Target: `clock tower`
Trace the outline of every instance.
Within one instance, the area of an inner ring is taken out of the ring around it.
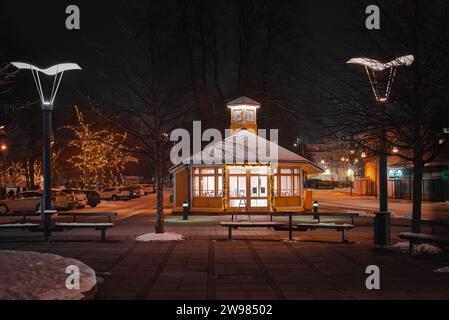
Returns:
[[[257,135],[257,110],[260,106],[259,103],[247,97],[242,97],[230,102],[227,106],[231,109],[231,129],[233,134],[241,130],[247,130]]]

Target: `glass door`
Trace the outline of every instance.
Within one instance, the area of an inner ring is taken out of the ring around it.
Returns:
[[[264,209],[268,209],[268,176],[260,175],[250,175],[250,189],[249,206],[253,209],[259,210]]]

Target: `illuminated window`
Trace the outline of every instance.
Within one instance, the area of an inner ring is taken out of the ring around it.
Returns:
[[[195,168],[192,170],[193,174],[193,197],[208,198],[219,197],[223,197],[223,179],[222,174],[223,170],[216,168],[205,168],[203,169]]]
[[[274,177],[274,192],[275,196],[283,197],[300,196],[302,188],[300,176],[300,169],[280,168]]]
[[[255,120],[255,111],[253,110],[247,110],[246,113],[246,120],[249,122],[254,122]]]

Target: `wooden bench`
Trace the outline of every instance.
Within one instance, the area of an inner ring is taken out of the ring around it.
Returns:
[[[281,226],[285,226],[285,224],[280,222],[274,222],[270,221],[266,222],[254,221],[255,222],[249,221],[244,221],[240,222],[221,222],[220,225],[228,228],[228,239],[232,241],[232,231],[233,229],[244,228],[276,228]]]
[[[321,229],[328,229],[335,230],[342,233],[342,240],[343,244],[348,242],[347,237],[347,231],[351,230],[351,229],[355,228],[355,225],[351,224],[344,224],[328,223],[320,222],[318,223],[298,223],[294,224],[294,230],[301,231],[305,231]]]
[[[20,229],[24,230],[28,229],[29,230],[37,228],[41,225],[39,224],[33,223],[29,223],[17,222],[16,223],[12,223],[0,224],[0,230],[15,230]]]
[[[429,243],[437,245],[441,247],[444,247],[449,246],[449,237],[445,236],[424,234],[422,233],[410,233],[406,232],[404,233],[400,233],[399,236],[400,239],[408,240],[409,242],[409,255],[412,255],[415,243]]]
[[[20,221],[16,221],[4,223],[0,224],[0,230],[16,230],[20,229],[25,230],[33,230],[39,227],[41,225],[37,223],[27,222],[27,217],[39,218],[39,215],[31,213],[32,212],[24,212],[22,213],[9,213],[0,215],[0,218],[21,218]]]
[[[55,228],[64,229],[94,229],[101,232],[101,240],[104,241],[106,240],[106,230],[115,226],[115,225],[112,221],[112,217],[117,217],[117,212],[74,212],[68,213],[64,212],[57,215],[63,217],[69,217],[73,218],[73,222],[65,223],[67,222],[59,222],[55,223]],[[77,218],[83,217],[82,218],[108,217],[108,223],[88,222],[77,222]]]
[[[323,217],[346,217],[351,219],[351,224],[354,225],[354,218],[361,216],[359,212],[334,212],[336,213],[329,212],[325,212],[323,213],[317,213],[318,223],[320,223],[322,219],[320,218]]]

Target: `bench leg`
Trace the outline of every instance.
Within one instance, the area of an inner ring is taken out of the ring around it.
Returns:
[[[342,243],[348,243],[347,237],[346,234],[347,230],[346,229],[342,229]]]
[[[409,243],[409,255],[410,257],[413,253],[414,247],[414,242],[410,240]]]
[[[228,230],[228,240],[232,240],[232,227],[229,227]]]
[[[106,229],[101,229],[101,241],[106,241]]]

